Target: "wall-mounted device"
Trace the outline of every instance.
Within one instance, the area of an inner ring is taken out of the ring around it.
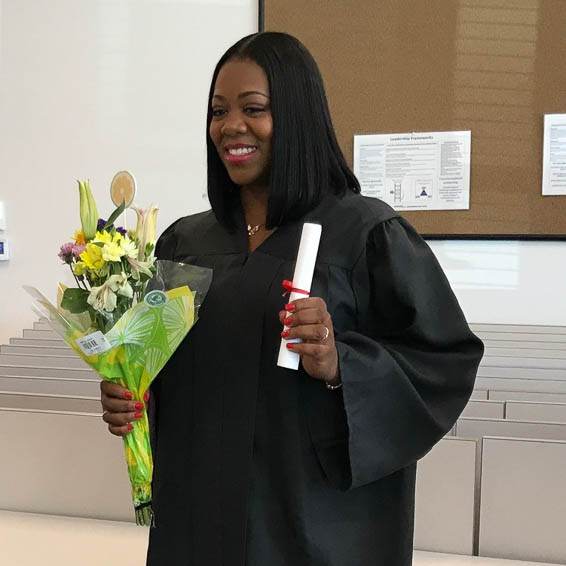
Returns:
[[[9,259],[9,249],[8,240],[2,236],[0,236],[0,261],[7,260]]]
[[[5,234],[6,226],[6,219],[4,203],[0,201],[0,261],[7,260],[9,259],[9,247],[8,240]]]

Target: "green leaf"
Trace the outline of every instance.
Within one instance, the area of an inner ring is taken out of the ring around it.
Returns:
[[[109,226],[113,225],[114,222],[123,211],[124,211],[125,207],[125,202],[122,202],[115,210],[108,219],[103,229],[104,230],[108,229]]]
[[[89,309],[89,305],[87,301],[89,294],[89,292],[85,290],[77,288],[67,288],[64,292],[61,307],[74,314],[82,313]]]

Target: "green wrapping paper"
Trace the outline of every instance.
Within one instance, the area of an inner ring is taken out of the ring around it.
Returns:
[[[126,311],[106,334],[91,328],[84,328],[84,319],[54,306],[34,288],[26,287],[27,291],[33,296],[39,312],[48,319],[51,325],[85,362],[89,365],[105,380],[116,382],[130,391],[134,400],[142,401],[153,380],[157,376],[196,321],[199,308],[208,290],[212,276],[211,270],[158,259],[156,263],[157,272],[149,283],[145,299]],[[153,466],[147,414],[144,410],[143,417],[132,422],[133,430],[123,438],[137,525],[153,525],[153,515],[151,507],[151,486]]]

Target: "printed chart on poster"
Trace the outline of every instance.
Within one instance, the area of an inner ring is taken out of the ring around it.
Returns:
[[[544,118],[543,161],[543,172],[542,195],[566,195],[566,114],[546,114]]]
[[[390,134],[362,135],[354,135],[354,171],[360,182],[363,195],[381,199],[398,211],[417,210],[446,210],[469,209],[470,193],[470,165],[471,131],[454,131]]]

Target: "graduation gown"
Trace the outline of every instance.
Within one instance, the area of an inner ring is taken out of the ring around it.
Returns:
[[[196,324],[153,385],[152,423],[155,429],[153,504],[157,526],[151,529],[147,565],[156,566],[409,566],[412,556],[416,462],[451,428],[470,396],[483,347],[468,326],[445,277],[428,246],[405,220],[383,202],[351,194],[341,198],[328,195],[306,218],[280,227],[251,254],[242,214],[235,234],[223,228],[210,211],[180,219],[163,234],[158,247],[158,257],[213,268],[213,281]],[[285,303],[281,282],[292,277],[304,220],[322,224],[322,236],[310,295],[324,298],[332,318],[343,388],[332,391],[305,373],[276,367],[281,328],[277,315]]]

